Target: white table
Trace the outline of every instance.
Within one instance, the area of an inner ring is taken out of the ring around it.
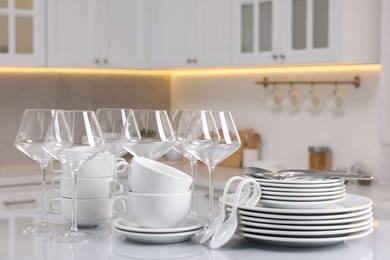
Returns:
[[[217,250],[211,250],[206,246],[200,245],[192,241],[173,244],[157,245],[136,243],[125,240],[122,236],[113,234],[108,224],[86,231],[95,233],[99,236],[99,240],[84,244],[65,244],[52,242],[45,236],[34,236],[20,234],[19,227],[39,220],[39,215],[28,213],[10,213],[0,215],[0,259],[37,259],[41,260],[52,259],[94,260],[105,259],[178,259],[195,260],[214,259],[219,260],[242,259],[251,259],[278,260],[282,259],[295,260],[347,260],[390,259],[390,248],[389,244],[390,234],[390,220],[374,220],[374,232],[366,237],[341,243],[336,245],[312,248],[298,248],[271,246],[258,243],[236,236],[226,245],[222,248]],[[58,217],[50,216],[51,222],[61,222]]]

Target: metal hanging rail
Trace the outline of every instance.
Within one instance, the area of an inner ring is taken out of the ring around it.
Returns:
[[[278,85],[283,84],[293,86],[291,85],[302,84],[308,84],[313,86],[316,85],[321,85],[330,84],[334,85],[345,84],[351,84],[355,86],[357,89],[360,85],[361,81],[359,76],[354,76],[353,80],[337,81],[325,81],[327,80],[321,81],[269,81],[267,77],[264,77],[263,80],[254,82],[257,84],[263,85],[263,87],[267,88],[269,84],[270,85]]]

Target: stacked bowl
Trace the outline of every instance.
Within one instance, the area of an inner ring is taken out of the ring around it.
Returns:
[[[81,227],[92,227],[103,223],[112,217],[112,210],[113,196],[123,192],[123,187],[114,177],[118,171],[126,170],[127,164],[124,159],[117,159],[112,155],[101,153],[89,161],[82,165],[77,174],[76,196],[77,218],[77,224]],[[56,192],[58,192],[60,196],[51,200],[49,205],[52,212],[60,213],[68,222],[71,222],[73,189],[72,176],[69,165],[65,164],[61,164],[60,170],[52,169],[52,171],[61,173],[61,176],[53,178],[52,183],[52,189]]]

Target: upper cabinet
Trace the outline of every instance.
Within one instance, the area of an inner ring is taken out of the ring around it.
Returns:
[[[51,0],[47,2],[48,22],[48,66],[71,67],[91,67],[114,68],[143,68],[148,66],[148,1],[144,0]]]
[[[230,10],[231,4],[229,0],[152,0],[150,12],[151,17],[150,48],[151,67],[156,68],[170,68],[224,66],[230,65],[231,44],[231,30],[230,26],[231,16]]]
[[[232,8],[233,26],[232,61],[233,65],[293,64],[316,63],[379,63],[379,57],[379,0],[250,0],[233,0]]]
[[[44,1],[40,0],[0,0],[0,66],[45,66],[45,16]]]

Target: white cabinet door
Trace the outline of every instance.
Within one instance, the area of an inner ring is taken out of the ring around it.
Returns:
[[[211,1],[203,0],[154,0],[151,5],[151,47],[150,51],[151,59],[151,66],[155,68],[167,68],[198,67],[219,66],[230,65],[230,2],[225,0],[215,0]]]
[[[48,2],[48,65],[53,66],[76,67],[107,67],[112,68],[135,67],[145,67],[147,63],[146,43],[147,27],[147,17],[146,13],[147,7],[147,1],[143,0],[52,0]]]
[[[26,0],[22,1],[12,0],[0,1],[0,66],[45,66],[45,1],[39,0]]]
[[[338,62],[351,63],[379,63],[378,51],[379,35],[379,0],[368,1],[364,0],[247,0],[233,0],[233,40],[232,61],[233,65],[293,64],[316,63],[334,63]]]

